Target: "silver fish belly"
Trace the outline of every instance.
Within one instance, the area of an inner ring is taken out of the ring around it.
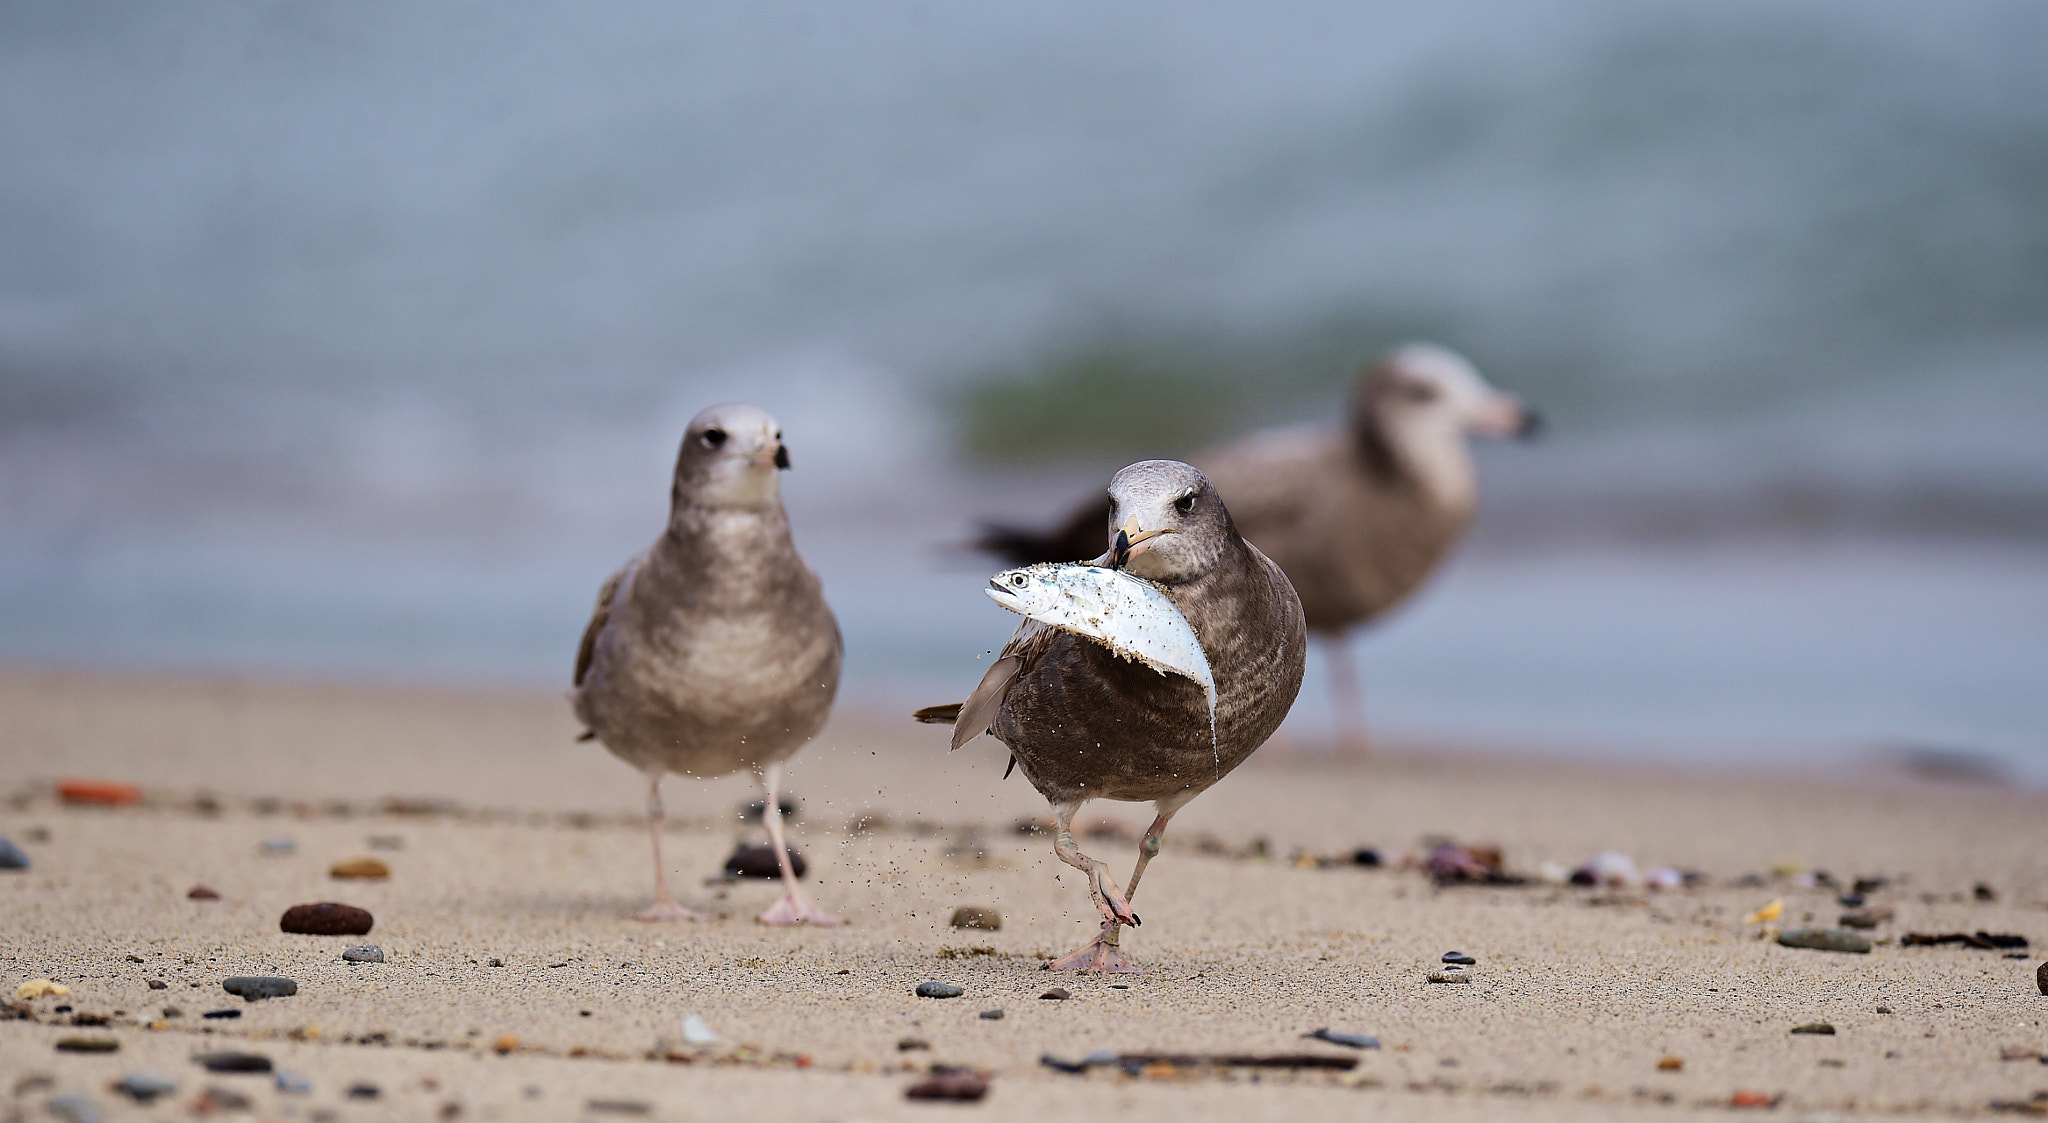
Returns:
[[[1127,659],[1135,659],[1163,674],[1177,674],[1195,681],[1206,690],[1212,737],[1212,751],[1216,750],[1216,690],[1212,672],[1196,633],[1175,604],[1158,586],[1127,572],[1078,563],[1043,563],[1002,572],[990,579],[987,595],[1003,608],[1048,625],[1094,641]]]

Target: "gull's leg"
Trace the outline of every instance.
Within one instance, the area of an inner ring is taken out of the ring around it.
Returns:
[[[662,858],[661,835],[664,812],[660,794],[662,773],[657,770],[649,772],[648,817],[653,853],[656,887],[656,901],[652,906],[636,914],[636,919],[644,921],[678,921],[703,919],[700,915],[677,904],[670,895],[666,885],[665,870]]]
[[[844,920],[809,902],[800,889],[791,864],[782,828],[782,817],[779,806],[780,763],[766,765],[762,772],[766,796],[763,816],[781,871],[786,893],[778,902],[758,918],[761,923],[779,925],[806,923],[823,926],[843,925]]]
[[[1157,855],[1161,847],[1165,831],[1171,819],[1185,803],[1186,799],[1176,799],[1171,801],[1162,800],[1155,803],[1158,813],[1139,845],[1139,855],[1125,893],[1127,901],[1134,897],[1141,878],[1150,860]]]
[[[1341,755],[1364,757],[1370,754],[1370,744],[1364,721],[1359,674],[1355,654],[1347,636],[1341,635],[1322,644],[1328,656],[1336,734],[1336,750]]]
[[[1086,945],[1047,964],[1048,970],[1069,970],[1087,973],[1136,973],[1140,970],[1123,959],[1118,948],[1119,927],[1126,924],[1136,926],[1141,922],[1107,872],[1106,864],[1083,853],[1071,838],[1071,820],[1081,804],[1076,801],[1052,806],[1056,821],[1055,850],[1061,860],[1088,874],[1091,896],[1104,918],[1100,933]]]

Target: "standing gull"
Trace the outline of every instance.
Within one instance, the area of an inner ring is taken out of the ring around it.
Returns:
[[[1120,927],[1140,923],[1129,902],[1174,813],[1249,757],[1280,725],[1300,688],[1304,666],[1305,624],[1300,601],[1280,568],[1240,536],[1210,480],[1189,464],[1146,460],[1118,471],[1109,486],[1111,549],[1098,563],[1123,568],[1158,585],[1191,626],[1209,662],[1215,689],[1214,726],[1206,689],[1192,679],[1127,660],[1096,641],[1026,619],[965,703],[919,710],[919,721],[954,722],[954,749],[986,730],[1008,747],[1016,764],[1052,807],[1057,857],[1084,872],[1103,926],[1092,942],[1048,965],[1053,969],[1104,972],[1132,971],[1117,946]],[[1144,837],[1127,890],[1119,890],[1103,862],[1082,852],[1071,836],[1071,821],[1083,802],[1097,798],[1154,803],[1157,815]]]
[[[1345,425],[1259,431],[1194,458],[1225,498],[1240,532],[1281,566],[1299,594],[1311,632],[1326,643],[1342,741],[1363,742],[1356,669],[1346,634],[1404,602],[1441,565],[1469,525],[1477,499],[1477,476],[1466,445],[1468,433],[1497,437],[1533,435],[1538,416],[1522,402],[1491,387],[1465,358],[1440,346],[1418,343],[1400,347],[1361,374],[1352,391]],[[991,525],[977,544],[1018,563],[1070,560],[1093,553],[1107,511],[1099,501],[1077,510],[1065,524],[1049,533]]]
[[[843,921],[806,900],[791,868],[778,803],[782,763],[822,728],[834,699],[841,666],[841,637],[818,580],[793,547],[777,474],[791,463],[778,423],[767,412],[732,403],[702,411],[688,425],[674,472],[669,523],[661,538],[605,581],[578,651],[571,698],[576,715],[608,750],[647,775],[649,823],[655,862],[656,903],[638,915],[643,920],[698,919],[669,896],[661,856],[661,780],[667,771],[707,779],[751,767],[766,789],[764,820],[780,864],[786,893],[759,920],[771,924],[838,924]]]

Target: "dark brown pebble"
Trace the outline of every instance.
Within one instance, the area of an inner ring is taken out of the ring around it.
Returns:
[[[2037,984],[2039,989],[2044,996],[2048,996],[2048,961],[2044,961],[2037,971]]]
[[[905,1090],[905,1098],[915,1100],[937,1100],[971,1102],[979,1101],[987,1095],[989,1084],[987,1078],[972,1070],[935,1065],[928,1077]]]
[[[349,1099],[375,1099],[379,1097],[381,1092],[377,1085],[367,1083],[358,1083],[349,1087],[346,1094]]]
[[[742,844],[725,861],[723,868],[728,877],[772,879],[780,878],[781,872],[773,847],[766,844]],[[793,874],[800,879],[807,873],[807,862],[792,846],[788,851]]]
[[[296,905],[286,910],[280,922],[280,930],[287,933],[321,935],[365,935],[371,931],[374,921],[371,912],[358,907],[332,902]]]
[[[956,908],[950,919],[950,926],[957,929],[970,929],[992,931],[1001,930],[1001,914],[996,910],[985,906],[967,905]]]
[[[202,884],[192,886],[188,891],[186,897],[192,900],[218,900],[222,897],[217,891]]]
[[[153,979],[146,982],[150,990],[162,990],[167,989],[167,982]]]
[[[903,1037],[897,1043],[898,1051],[905,1052],[923,1050],[929,1050],[931,1047],[929,1042],[921,1038],[915,1037]]]
[[[109,1053],[117,1051],[120,1046],[118,1040],[110,1038],[66,1037],[58,1040],[55,1044],[56,1050],[62,1052],[97,1053]]]
[[[1827,1035],[1834,1035],[1837,1031],[1831,1023],[1823,1022],[1814,1022],[1798,1025],[1792,1028],[1790,1032],[1794,1034]]]
[[[1071,998],[1071,992],[1061,987],[1052,987],[1038,997],[1042,1000],[1065,1000]]]
[[[242,1011],[235,1009],[218,1009],[203,1013],[201,1018],[210,1019],[235,1019],[242,1017]]]
[[[264,1073],[272,1071],[272,1061],[265,1055],[240,1052],[218,1052],[198,1055],[193,1059],[208,1071],[220,1073]]]

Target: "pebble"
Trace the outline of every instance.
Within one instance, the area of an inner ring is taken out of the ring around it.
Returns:
[[[49,1114],[69,1123],[102,1123],[103,1118],[98,1109],[89,1099],[78,1095],[66,1095],[51,1098],[45,1105]]]
[[[288,837],[279,837],[263,840],[260,846],[261,852],[267,855],[278,856],[291,854],[296,851],[296,841]]]
[[[280,1093],[295,1095],[301,1095],[310,1094],[312,1087],[310,1080],[304,1077],[279,1071],[275,1076],[275,1086]]]
[[[603,1099],[592,1099],[585,1102],[585,1110],[593,1113],[614,1114],[646,1115],[652,1113],[652,1104],[646,1101]]]
[[[242,1011],[237,1009],[219,1009],[205,1012],[201,1016],[205,1019],[239,1019],[242,1015]]]
[[[2038,969],[2036,977],[2038,988],[2044,996],[2048,996],[2048,962],[2044,962]]]
[[[162,980],[151,979],[147,981],[148,988],[152,990],[162,990],[167,989],[168,983]]]
[[[919,997],[942,999],[956,998],[964,995],[964,989],[952,984],[936,981],[927,981],[916,985],[914,993]]]
[[[221,893],[203,884],[196,884],[188,890],[185,896],[191,900],[221,900]]]
[[[1072,997],[1071,992],[1061,987],[1052,987],[1038,997],[1042,1000],[1066,1000]]]
[[[361,1082],[352,1085],[348,1088],[346,1094],[348,1098],[353,1099],[371,1100],[376,1099],[381,1095],[381,1090],[377,1085],[366,1082]]]
[[[779,879],[782,873],[771,844],[740,844],[724,862],[723,869],[726,876],[736,878]],[[806,875],[807,863],[794,847],[789,847],[788,852],[793,874],[800,879]]]
[[[321,935],[367,935],[374,924],[372,914],[365,909],[333,902],[294,905],[283,914],[280,923],[280,930],[287,933]]]
[[[1684,1064],[1683,1058],[1675,1055],[1668,1055],[1661,1058],[1657,1064],[1657,1070],[1662,1071],[1676,1072],[1683,1070]]]
[[[273,1065],[269,1057],[259,1054],[227,1051],[195,1055],[194,1060],[209,1072],[222,1073],[268,1073],[273,1071]]]
[[[209,1087],[204,1090],[191,1107],[191,1113],[202,1118],[217,1114],[249,1111],[253,1106],[250,1097],[234,1090],[218,1087]]]
[[[1431,971],[1427,977],[1427,981],[1431,983],[1470,983],[1473,977],[1465,972],[1458,970]]]
[[[491,1047],[493,1051],[501,1055],[508,1054],[520,1048],[521,1040],[516,1034],[504,1033],[493,1040]]]
[[[897,1043],[897,1048],[902,1052],[930,1050],[931,1046],[927,1040],[916,1037],[902,1037]]]
[[[978,1017],[982,1020],[1002,1020],[1005,1012],[1001,1009],[988,1009],[979,1012]]]
[[[1866,904],[1866,898],[1863,893],[1851,891],[1838,897],[1838,904],[1847,908],[1860,908]]]
[[[723,1039],[705,1023],[700,1016],[693,1014],[685,1018],[682,1030],[685,1043],[692,1045],[709,1045],[718,1043]]]
[[[367,838],[366,842],[370,849],[385,851],[398,851],[403,849],[404,841],[401,836],[393,835],[374,835]]]
[[[1837,1031],[1831,1023],[1823,1022],[1813,1022],[1795,1026],[1789,1031],[1793,1034],[1820,1035],[1834,1035]]]
[[[295,980],[283,977],[257,976],[238,976],[225,979],[222,985],[227,992],[242,997],[251,1002],[274,998],[292,996],[298,994],[298,985]]]
[[[26,981],[19,985],[15,993],[16,999],[24,1001],[46,996],[65,996],[71,993],[68,987],[45,978]]]
[[[1320,1040],[1333,1044],[1356,1049],[1376,1049],[1380,1047],[1380,1041],[1374,1036],[1337,1032],[1324,1027],[1302,1035],[1304,1038]]]
[[[1893,909],[1884,906],[1864,907],[1843,912],[1839,918],[1839,923],[1843,928],[1871,929],[1892,919],[1895,914]]]
[[[370,857],[360,857],[339,862],[330,867],[330,877],[339,880],[386,880],[392,875],[386,862]]]
[[[1976,901],[1983,902],[1993,902],[1997,900],[1997,892],[1987,883],[1979,882],[1973,886],[1973,896]]]
[[[143,796],[141,789],[134,785],[115,782],[83,780],[69,780],[58,783],[58,793],[63,803],[111,806],[130,805],[142,802]]]
[[[382,949],[375,945],[360,945],[347,948],[340,954],[343,962],[358,963],[386,963],[386,956]]]
[[[1859,934],[1842,929],[1820,928],[1799,928],[1781,932],[1776,941],[1784,947],[1855,953],[1869,953],[1873,948],[1872,940]]]
[[[30,860],[25,852],[8,839],[0,836],[0,870],[25,870],[30,868]]]
[[[1362,867],[1375,868],[1383,865],[1384,859],[1378,850],[1370,848],[1362,848],[1355,851],[1352,856],[1352,863]]]
[[[967,905],[956,908],[950,919],[950,926],[957,929],[971,929],[993,931],[1001,929],[1001,915],[996,909],[975,905]]]
[[[935,1065],[927,1078],[907,1088],[904,1094],[907,1099],[976,1102],[985,1097],[989,1087],[987,1078],[972,1070]]]
[[[147,1104],[159,1097],[176,1092],[176,1084],[152,1075],[140,1073],[130,1073],[111,1086],[112,1090],[142,1104]]]
[[[58,1052],[87,1053],[111,1053],[119,1050],[120,1044],[118,1040],[112,1038],[74,1037],[59,1038],[54,1045]]]
[[[1875,1012],[1879,1014],[1894,1014],[1894,1009],[1887,1005],[1880,1005],[1875,1008]]]
[[[1446,964],[1464,966],[1471,966],[1476,965],[1476,958],[1458,951],[1445,952],[1441,961]]]

